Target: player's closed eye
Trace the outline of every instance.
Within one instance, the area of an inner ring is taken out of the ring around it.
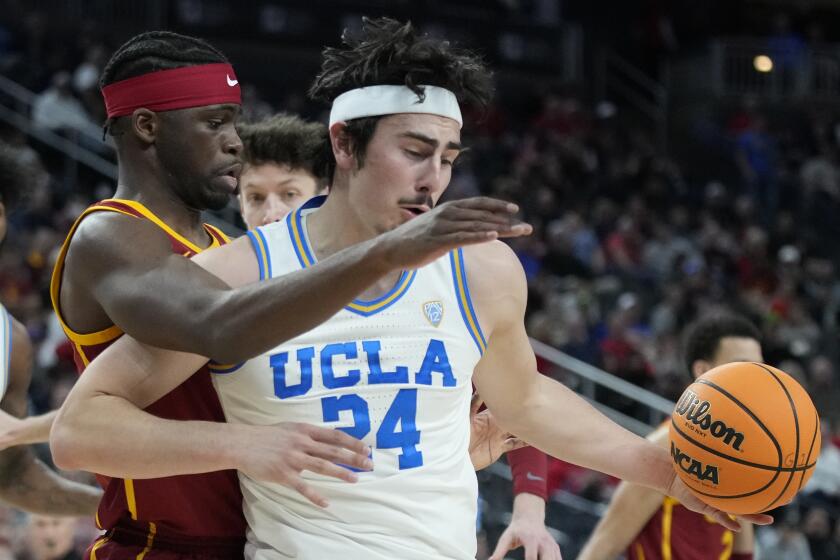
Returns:
[[[298,191],[290,190],[292,191],[287,191],[283,193],[284,198],[288,200],[293,200],[300,197],[301,195]]]
[[[265,201],[265,196],[259,193],[251,193],[247,195],[246,199],[249,203],[260,204]]]

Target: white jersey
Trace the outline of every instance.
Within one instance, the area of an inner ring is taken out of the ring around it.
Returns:
[[[354,301],[322,325],[236,368],[215,367],[214,381],[228,422],[265,425],[283,422],[302,422],[341,429],[372,447],[373,472],[360,472],[357,484],[304,472],[304,479],[331,503],[327,509],[318,508],[294,491],[280,485],[256,481],[239,473],[249,531],[245,557],[258,559],[351,560],[473,560],[476,553],[475,529],[478,483],[469,457],[471,376],[486,344],[469,298],[462,254],[456,251],[416,271],[404,272],[390,292],[372,301]],[[259,259],[262,278],[277,277],[312,265],[316,258],[306,235],[305,215],[324,201],[321,196],[283,220],[248,233]]]
[[[0,401],[4,397],[9,386],[10,378],[10,363],[12,352],[13,333],[12,318],[4,306],[0,305],[0,348],[3,352],[0,355]]]

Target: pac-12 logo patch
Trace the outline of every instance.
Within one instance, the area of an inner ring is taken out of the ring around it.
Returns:
[[[438,327],[442,320],[443,312],[443,305],[441,301],[424,302],[423,308],[424,314],[427,319],[434,327]]]

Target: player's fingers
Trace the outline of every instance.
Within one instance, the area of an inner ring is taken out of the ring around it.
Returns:
[[[503,447],[503,452],[505,453],[528,446],[528,443],[518,438],[514,437],[510,437],[505,440]]]
[[[774,519],[772,516],[765,514],[751,514],[735,517],[738,519],[757,525],[768,525],[773,523]]]
[[[309,436],[314,440],[324,443],[344,448],[352,452],[366,456],[370,454],[370,449],[362,440],[353,437],[338,429],[324,428],[313,425]]]
[[[348,469],[337,465],[326,460],[311,456],[304,467],[308,471],[352,483],[357,482],[358,477],[355,473]]]
[[[348,449],[328,444],[319,443],[315,443],[305,451],[311,456],[322,459],[332,463],[337,463],[364,470],[371,470],[373,465],[369,457],[368,453],[362,453],[352,452]]]
[[[541,554],[541,549],[540,544],[538,540],[523,540],[523,544],[525,551],[524,556],[525,560],[540,560],[544,557]]]
[[[741,532],[741,527],[739,523],[727,514],[719,510],[713,510],[712,516],[718,524],[719,524],[734,532]]]
[[[299,477],[295,477],[287,484],[292,488],[305,497],[311,502],[317,506],[324,508],[328,507],[329,504],[327,500],[308,485]]]
[[[482,231],[476,232],[462,231],[458,231],[446,235],[441,238],[442,244],[446,247],[453,249],[458,247],[483,243],[497,239],[499,237],[498,232],[492,231]]]
[[[471,399],[470,411],[470,415],[473,416],[478,413],[480,408],[483,403],[483,400],[477,392],[474,392]]]
[[[514,537],[511,531],[507,530],[501,536],[493,553],[488,560],[503,560],[507,552],[515,548]]]
[[[520,208],[516,204],[489,197],[479,196],[456,200],[449,203],[452,206],[459,209],[468,209],[485,211],[495,213],[512,215],[518,212]]]
[[[541,560],[544,558],[547,560],[562,560],[562,557],[559,545],[549,536],[542,544],[543,551],[540,557]]]
[[[533,227],[529,224],[524,222],[518,222],[510,226],[511,227],[507,229],[499,231],[499,236],[504,238],[508,238],[524,236],[530,235],[533,231]]]

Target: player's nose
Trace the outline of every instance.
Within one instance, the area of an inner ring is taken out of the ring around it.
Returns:
[[[270,194],[266,200],[266,208],[262,223],[264,225],[282,220],[292,209],[289,205],[285,204],[276,194]]]

